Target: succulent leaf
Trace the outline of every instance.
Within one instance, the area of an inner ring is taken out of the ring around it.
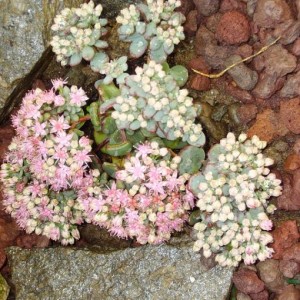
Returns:
[[[179,154],[180,158],[181,156],[181,161],[179,165],[179,174],[182,174],[187,173],[192,175],[199,171],[200,167],[202,166],[202,162],[203,162],[205,158],[205,154],[204,149],[193,146],[188,146],[181,150]]]

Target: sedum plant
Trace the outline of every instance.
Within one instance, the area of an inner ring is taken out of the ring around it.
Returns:
[[[189,97],[187,89],[180,89],[179,85],[172,75],[163,70],[163,66],[151,60],[148,64],[144,64],[143,68],[137,67],[135,71],[135,75],[129,75],[124,79],[124,84],[120,85],[120,95],[108,100],[101,105],[100,109],[103,114],[109,108],[113,107],[114,110],[110,116],[115,120],[118,129],[133,131],[141,130],[168,140],[173,141],[179,139],[192,145],[199,147],[205,143],[205,137],[200,124],[195,124],[195,120],[198,113],[196,108],[193,105],[193,99]]]
[[[63,80],[53,80],[54,89],[46,91],[38,89],[29,92],[24,98],[20,110],[12,119],[17,136],[13,140],[11,144],[0,174],[3,185],[4,199],[3,203],[7,212],[15,218],[20,227],[24,229],[29,233],[43,234],[53,240],[66,244],[71,244],[80,237],[76,226],[84,221],[84,212],[77,198],[79,193],[93,183],[94,178],[98,173],[89,171],[88,165],[90,161],[91,141],[77,129],[71,129],[71,122],[76,121],[83,112],[81,107],[86,104],[87,97],[84,91],[74,86],[68,88]]]
[[[184,223],[188,217],[188,212],[194,205],[192,193],[187,190],[185,185],[189,174],[179,175],[177,169],[181,159],[178,155],[172,158],[167,148],[159,146],[157,142],[138,144],[135,151],[131,156],[125,160],[123,169],[116,172],[117,183],[113,182],[109,188],[101,189],[98,185],[87,189],[87,195],[83,195],[78,201],[82,201],[88,217],[88,221],[108,229],[110,233],[122,238],[133,238],[142,244],[157,244],[165,241],[169,239],[172,232],[177,231],[181,231]],[[118,188],[118,184],[124,187]]]
[[[272,240],[272,235],[265,231],[272,230],[272,222],[265,213],[273,213],[275,205],[268,205],[267,200],[272,196],[278,197],[281,193],[280,181],[274,174],[270,173],[269,166],[273,164],[273,159],[265,158],[261,152],[266,147],[266,142],[260,141],[257,136],[253,136],[251,140],[246,140],[246,134],[241,134],[237,140],[232,132],[230,133],[209,151],[206,167],[199,173],[191,177],[189,184],[190,189],[198,199],[196,205],[199,209],[197,213],[198,222],[193,226],[197,233],[197,240],[194,245],[195,252],[203,249],[204,257],[209,257],[216,252],[216,261],[223,266],[237,266],[240,261],[244,260],[245,264],[253,264],[257,259],[262,261],[272,256],[273,250],[267,246]]]
[[[95,64],[99,63],[99,53],[107,59],[108,59],[107,55],[101,49],[107,48],[108,46],[107,42],[100,39],[108,32],[105,26],[107,23],[107,19],[100,18],[102,11],[102,7],[100,4],[95,7],[94,2],[90,1],[89,3],[84,3],[78,8],[66,8],[62,10],[60,14],[55,17],[54,22],[51,28],[53,32],[53,37],[50,43],[53,49],[53,51],[57,56],[57,61],[61,63],[62,66],[69,65],[74,66],[80,63],[84,59],[88,61],[92,61]],[[101,51],[96,55],[99,50]]]
[[[181,5],[180,0],[147,0],[146,4],[142,3],[135,5],[130,5],[129,7],[122,10],[116,20],[121,25],[118,30],[120,40],[131,43],[130,48],[130,55],[136,58],[141,57],[149,48],[149,53],[150,59],[159,62],[164,62],[169,54],[171,54],[174,50],[174,45],[176,45],[185,38],[182,25],[185,21],[185,18],[183,14],[179,12],[175,12],[175,9]]]

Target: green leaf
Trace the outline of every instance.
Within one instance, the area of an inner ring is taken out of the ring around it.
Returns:
[[[101,132],[94,130],[94,139],[97,145],[98,145],[105,141],[108,137],[107,135],[102,132]]]
[[[188,79],[188,71],[184,66],[180,65],[176,65],[169,70],[169,74],[172,76],[179,86],[179,87],[183,87],[187,81]]]
[[[107,100],[115,98],[121,94],[119,88],[116,87],[114,83],[113,83],[106,85],[102,83],[103,84],[99,84],[98,89],[100,94],[103,99],[103,100]]]
[[[181,161],[179,165],[179,174],[182,174],[187,173],[191,175],[192,175],[199,171],[199,170],[202,165],[203,160],[204,161],[205,157],[205,153],[203,149],[202,148],[198,148],[194,146],[186,146],[179,154],[180,158],[181,156]]]
[[[115,175],[118,170],[118,168],[115,164],[106,162],[104,162],[102,166],[104,171],[105,171],[110,177],[115,178]]]
[[[89,111],[91,119],[91,121],[94,127],[99,127],[101,125],[99,115],[99,102],[94,102],[92,103],[91,103],[89,107]]]
[[[116,144],[108,144],[101,148],[101,152],[113,156],[123,156],[129,153],[132,149],[132,145],[130,142],[126,141],[127,142],[124,142]]]
[[[167,148],[174,149],[181,149],[189,144],[186,144],[188,143],[182,141],[181,139],[177,139],[172,141],[165,139],[163,139],[164,143]]]

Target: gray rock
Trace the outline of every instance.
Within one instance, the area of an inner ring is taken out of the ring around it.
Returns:
[[[197,9],[198,13],[204,16],[209,16],[213,14],[218,11],[220,4],[220,0],[193,0],[194,3]]]
[[[229,70],[228,72],[232,77],[235,82],[241,89],[248,90],[252,90],[255,86],[258,80],[258,75],[256,71],[252,70],[248,67],[247,67],[245,63],[241,63]],[[231,55],[225,62],[225,66],[227,67],[242,60],[242,59],[243,58],[238,55]]]
[[[0,34],[1,38],[0,49],[0,124],[12,108],[5,106],[5,114],[2,115],[4,105],[13,91],[20,85],[24,86],[23,79],[34,69],[38,70],[39,65],[44,62],[40,60],[48,45],[50,38],[50,29],[54,16],[64,7],[77,7],[85,0],[20,0],[16,1],[8,0],[0,0]],[[105,0],[99,1],[95,0],[95,3],[101,3],[104,9],[103,14],[108,17],[115,17],[122,8],[130,3],[139,2],[142,0]],[[30,80],[36,77],[31,73],[25,85],[31,88]],[[20,95],[21,98],[24,93],[15,93],[15,97]],[[49,57],[45,58],[50,62]],[[11,103],[12,107],[16,103]]]
[[[229,291],[231,283],[232,269],[215,267],[207,271],[200,262],[200,255],[193,252],[191,245],[178,245],[145,246],[107,253],[85,250],[77,250],[69,248],[59,248],[24,250],[15,247],[9,248],[7,252],[12,274],[12,281],[16,289],[16,299],[29,300],[82,300],[88,299],[95,300],[118,299],[126,300],[141,299],[145,300],[150,299],[194,300],[198,299],[205,300],[220,300],[225,299]]]
[[[84,0],[54,0],[50,1],[42,0],[20,0],[16,1],[6,0],[0,0],[0,34],[1,38],[0,51],[0,113],[7,99],[14,89],[31,70],[40,59],[48,44],[50,33],[50,28],[53,19],[57,12],[65,6],[77,6]]]
[[[282,89],[279,92],[279,96],[283,98],[292,98],[300,95],[300,71],[299,71],[296,73],[288,76],[287,80],[284,85]]]

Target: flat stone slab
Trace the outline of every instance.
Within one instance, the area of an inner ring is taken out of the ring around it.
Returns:
[[[116,251],[108,253],[99,253],[94,250],[81,250],[61,247],[55,248],[26,250],[15,247],[8,248],[7,252],[12,274],[12,281],[16,289],[16,299],[29,300],[120,300],[158,300],[162,299],[183,300],[225,300],[231,285],[232,269],[224,268],[217,266],[207,271],[200,261],[200,255],[193,252],[191,245],[181,246],[160,245],[158,246],[146,246]]]

